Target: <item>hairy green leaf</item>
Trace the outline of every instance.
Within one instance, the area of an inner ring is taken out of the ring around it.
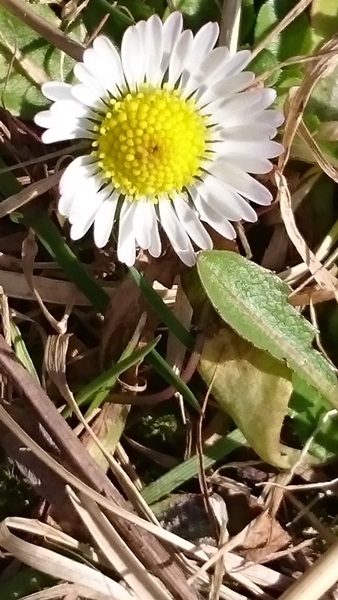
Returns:
[[[222,319],[243,337],[262,350],[266,351],[279,360],[285,360],[290,369],[297,373],[301,379],[319,391],[333,406],[338,407],[338,388],[335,374],[326,359],[312,347],[314,328],[297,310],[288,304],[287,300],[290,289],[276,275],[235,253],[226,251],[204,251],[199,254],[197,263],[200,279],[208,297]]]

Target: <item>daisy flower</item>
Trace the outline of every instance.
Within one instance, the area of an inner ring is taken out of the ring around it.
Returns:
[[[73,240],[81,239],[92,226],[96,247],[105,247],[112,232],[114,221],[118,221],[117,255],[120,261],[130,266],[135,262],[137,246],[147,251],[155,258],[161,254],[160,229],[164,231],[176,253],[185,264],[191,266],[195,261],[195,247],[205,249],[213,247],[205,223],[226,238],[233,239],[236,234],[232,223],[241,220],[253,222],[258,218],[250,202],[267,206],[272,200],[270,192],[251,175],[268,173],[273,168],[269,160],[282,152],[281,144],[271,141],[283,119],[277,111],[267,109],[276,98],[273,89],[246,89],[253,83],[254,75],[244,70],[250,60],[250,52],[245,50],[231,55],[226,47],[214,47],[219,33],[218,24],[209,22],[194,36],[190,30],[182,31],[182,15],[175,11],[162,23],[157,15],[128,28],[123,37],[120,54],[107,37],[97,36],[92,47],[84,51],[83,62],[75,64],[74,73],[79,82],[74,85],[50,81],[42,86],[42,92],[52,103],[50,109],[37,114],[34,121],[45,130],[41,139],[46,143],[77,138],[88,141],[88,147],[84,154],[74,159],[61,175],[58,211],[71,223],[70,235]]]

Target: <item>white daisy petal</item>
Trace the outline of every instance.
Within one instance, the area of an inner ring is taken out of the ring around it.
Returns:
[[[73,240],[77,240],[83,237],[87,232],[93,223],[96,217],[97,213],[102,205],[102,195],[99,193],[97,193],[92,196],[86,198],[86,210],[78,218],[74,219],[70,232],[70,235]]]
[[[72,87],[70,84],[59,82],[54,81],[50,81],[43,84],[41,90],[44,96],[49,99],[53,101],[63,100],[71,98],[71,91]]]
[[[234,120],[235,117],[248,116],[248,113],[253,113],[259,110],[263,110],[272,104],[276,97],[276,92],[271,89],[262,89],[243,92],[223,100],[222,97],[199,111],[204,115],[211,115],[210,123],[221,123],[225,125],[231,124]]]
[[[145,72],[145,59],[144,48],[141,43],[141,38],[139,30],[134,26],[127,29],[123,37],[121,48],[121,56],[124,74],[130,90],[134,90],[143,83]]]
[[[189,236],[196,244],[199,248],[206,249],[212,249],[212,241],[210,236],[201,223],[195,211],[189,207],[188,203],[180,196],[175,196],[173,202],[177,215]]]
[[[259,155],[263,157],[269,157],[273,158],[278,156],[283,152],[283,147],[278,143],[267,139],[264,141],[252,141],[249,134],[249,139],[246,141],[239,136],[239,140],[234,138],[223,142],[215,143],[213,147],[219,156],[226,156],[232,153],[241,153],[241,151],[255,155]]]
[[[180,35],[183,27],[183,20],[182,15],[179,11],[175,11],[167,18],[163,26],[162,32],[163,38],[163,54],[161,66],[161,70],[165,72],[169,65],[169,61],[174,47],[175,46]]]
[[[182,97],[187,98],[201,84],[194,78],[194,74],[198,71],[203,60],[213,48],[219,35],[219,24],[210,22],[206,24],[198,31],[193,40],[189,54],[186,59],[185,66],[185,70],[179,87],[182,89]]]
[[[73,127],[68,129],[64,127],[60,128],[59,126],[55,126],[53,121],[53,128],[48,129],[43,133],[41,137],[42,141],[46,144],[73,139],[79,139],[83,138],[83,131],[78,128]]]
[[[91,113],[90,109],[71,97],[70,99],[62,100],[56,102],[51,106],[50,111],[51,114],[54,119],[59,119],[61,123],[80,118],[88,117]]]
[[[272,196],[268,189],[244,171],[238,167],[230,166],[230,164],[224,164],[220,161],[214,163],[211,167],[210,172],[221,181],[222,181],[228,186],[230,186],[240,194],[254,202],[261,205],[267,205],[271,204]]]
[[[206,175],[201,182],[195,185],[198,192],[201,196],[211,207],[215,212],[229,220],[236,221],[244,220],[252,222],[256,221],[257,215],[250,205],[241,197],[237,191],[224,184],[221,179],[211,175]],[[226,175],[223,176],[223,170],[219,166],[217,173],[220,172],[226,181]],[[213,164],[210,170],[213,174],[216,170]]]
[[[182,262],[187,266],[190,267],[194,266],[194,265],[196,261],[196,256],[193,248],[189,240],[189,246],[187,250],[181,250],[183,249],[173,247],[176,253],[179,257]]]
[[[101,177],[97,175],[92,176],[84,179],[78,186],[73,198],[68,217],[68,219],[71,224],[75,224],[79,221],[87,220],[87,216],[90,215],[97,210],[98,206],[102,203],[102,194],[97,193],[102,185],[102,181]]]
[[[61,195],[62,195],[68,198],[73,198],[78,188],[83,182],[88,180],[97,170],[96,166],[93,162],[93,158],[90,156],[82,156],[75,159],[67,166],[60,179],[59,186]],[[65,216],[69,216],[69,213],[59,211]]]
[[[122,206],[120,216],[117,253],[120,262],[124,263],[128,266],[132,266],[134,264],[136,256],[135,237],[133,229],[133,223],[134,213],[137,203],[125,201]]]
[[[95,243],[98,248],[103,248],[107,243],[111,234],[112,229],[117,206],[118,202],[119,194],[115,192],[109,195],[103,202],[96,214],[94,224],[94,239]]]
[[[69,221],[72,226],[70,232],[70,237],[74,240],[78,240],[84,236],[92,225],[101,206],[106,196],[105,191],[98,192],[98,186],[93,177],[87,184],[86,189],[79,191],[80,198],[75,197],[72,205],[70,209],[70,214]]]
[[[100,58],[106,70],[106,75],[111,81],[115,85],[122,89],[125,85],[125,81],[120,56],[116,49],[107,37],[103,36],[98,36],[93,43],[93,48]]]
[[[99,92],[89,87],[84,84],[77,84],[72,86],[72,96],[81,103],[91,108],[100,110],[104,111],[107,107],[103,100],[101,98]]]
[[[39,126],[43,128],[48,128],[53,126],[54,121],[50,110],[45,110],[47,111],[42,111],[38,113],[34,116],[34,122]]]
[[[136,202],[136,207],[134,214],[133,227],[136,241],[139,246],[144,249],[149,249],[151,242],[151,234],[154,223],[156,217],[154,208],[153,203],[146,198],[142,198]]]
[[[175,84],[181,75],[185,67],[186,62],[188,61],[193,42],[193,36],[191,31],[185,30],[181,35],[173,49],[169,64],[168,79],[168,87],[173,88]]]
[[[265,174],[271,171],[272,165],[270,161],[258,155],[247,154],[243,152],[244,153],[232,153],[228,155],[222,155],[222,157],[218,157],[216,161],[220,161],[224,163],[224,170],[230,165],[236,167],[240,166],[243,170],[249,173],[256,174]],[[206,161],[201,164],[202,168],[208,171],[212,164],[212,161]]]
[[[218,97],[225,98],[235,93],[241,92],[251,85],[255,78],[255,74],[246,71],[224,79],[223,79],[213,86],[209,88],[207,87],[201,89],[202,93],[196,95],[197,100],[196,105],[200,108],[213,101]]]
[[[117,92],[117,88],[115,78],[111,68],[107,68],[107,63],[103,61],[101,55],[92,48],[88,48],[84,53],[83,60],[86,67],[90,72],[93,77],[97,77],[99,81],[102,88],[108,91],[114,96]]]
[[[153,203],[152,202],[153,214],[153,220],[150,232],[150,244],[148,250],[151,255],[156,258],[161,254],[162,247],[161,246],[161,241],[158,228],[158,223],[155,210]]]
[[[226,64],[229,59],[229,50],[224,47],[217,47],[210,52],[205,58],[200,66],[197,75],[195,72],[195,77],[199,83],[209,86],[215,85],[219,79],[222,75]]]
[[[265,138],[268,140],[276,135],[276,128],[268,123],[257,124],[257,123],[248,122],[247,124],[234,125],[232,126],[218,128],[217,135],[217,139],[223,141],[231,140],[240,141],[245,144],[250,141],[260,141]]]
[[[87,87],[97,93],[101,99],[105,93],[105,88],[101,84],[100,80],[92,74],[88,67],[83,63],[77,63],[74,67],[74,73],[78,80]]]
[[[201,197],[198,193],[193,193],[193,200],[196,207],[200,215],[201,220],[208,224],[216,231],[226,239],[235,239],[236,235],[236,231],[228,220],[220,217],[220,215],[211,208]]]
[[[164,198],[159,199],[159,212],[161,224],[169,239],[174,250],[184,264],[191,267],[195,262],[195,253],[191,243],[183,225],[179,220],[173,208],[169,199],[164,197]]]
[[[222,73],[222,77],[230,77],[237,74],[245,68],[249,63],[251,59],[251,52],[248,50],[242,50],[230,56],[229,57],[226,63],[225,69]]]
[[[58,202],[58,212],[63,216],[67,216],[69,213],[71,205],[73,201],[73,199],[70,195],[70,197],[63,196],[61,195]]]

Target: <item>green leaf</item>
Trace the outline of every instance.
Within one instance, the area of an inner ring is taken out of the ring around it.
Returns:
[[[281,73],[281,69],[278,69],[279,62],[272,52],[268,50],[264,49],[250,62],[249,68],[257,75],[260,75],[273,69],[274,69],[272,73],[265,81],[265,86],[271,86],[275,84],[278,80]]]
[[[209,21],[219,21],[220,17],[220,11],[215,0],[172,0],[173,9],[180,11],[183,15],[186,27],[190,28],[194,31],[198,30],[202,25]]]
[[[287,300],[290,289],[276,275],[235,253],[226,251],[204,251],[199,254],[197,265],[200,278],[207,295],[222,319],[234,329],[237,333],[260,349],[266,351],[279,360],[286,360],[287,364],[299,377],[319,391],[333,406],[338,407],[338,389],[336,377],[328,362],[320,353],[313,349],[314,328],[297,310],[288,304]]]
[[[321,78],[315,86],[306,108],[306,114],[314,114],[322,121],[338,121],[338,66],[335,66],[328,74]]]
[[[71,73],[74,62],[68,57],[45,41],[35,32],[5,9],[0,6],[0,78],[2,93],[2,100],[4,107],[13,114],[29,118],[36,113],[38,109],[46,104],[46,100],[40,91],[40,86],[38,82],[41,74],[44,78],[71,81]],[[48,22],[58,27],[61,22],[47,4],[30,3],[30,7]],[[23,56],[24,60],[29,62],[21,67],[18,60],[13,60],[11,50],[18,50]]]
[[[337,33],[338,29],[338,5],[337,0],[312,0],[311,7],[311,22],[315,41],[318,44],[324,40],[327,40]]]
[[[338,454],[338,440],[337,417],[332,417],[323,422],[323,419],[330,409],[329,405],[317,390],[303,382],[297,375],[293,375],[292,381],[294,390],[290,402],[290,411],[292,430],[298,437],[303,445],[316,431],[314,439],[310,447],[309,452],[324,462]]]
[[[93,34],[99,25],[103,22],[103,26],[101,29],[101,33],[107,34],[115,44],[119,45],[126,28],[135,23],[134,15],[133,14],[129,7],[124,7],[129,2],[123,3],[120,7],[118,2],[110,2],[107,0],[90,0],[82,12],[82,18],[89,33]],[[151,12],[146,11],[145,17],[150,16]]]
[[[306,54],[310,52],[313,46],[312,36],[309,19],[303,12],[302,14],[289,24],[287,28],[273,38],[266,49],[273,53],[281,62],[293,56]],[[294,0],[267,0],[260,9],[257,16],[255,31],[255,43],[259,42],[266,36],[295,5]]]
[[[292,384],[290,380],[290,371],[284,363],[274,358],[241,338],[233,331],[227,328],[222,328],[211,338],[206,341],[203,348],[198,371],[209,388],[210,385],[212,393],[222,409],[230,415],[254,451],[265,461],[279,468],[285,469],[291,466],[290,459],[281,453],[280,434],[284,418],[287,412],[289,400],[292,390]]]

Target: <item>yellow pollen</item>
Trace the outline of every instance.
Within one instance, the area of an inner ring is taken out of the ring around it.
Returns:
[[[177,90],[153,89],[145,86],[141,92],[129,93],[118,101],[111,101],[109,110],[103,118],[100,124],[93,129],[97,137],[92,143],[92,154],[96,155],[104,177],[130,199],[138,199],[143,196],[152,197],[155,202],[162,193],[171,195],[181,192],[184,187],[192,183],[195,177],[199,175],[201,160],[205,155],[208,138],[205,120],[199,113],[193,101],[186,101],[180,98]]]

